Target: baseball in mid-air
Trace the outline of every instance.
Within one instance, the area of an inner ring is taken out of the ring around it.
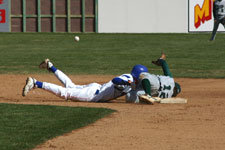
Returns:
[[[76,42],[79,42],[80,39],[79,36],[75,36],[74,39]]]

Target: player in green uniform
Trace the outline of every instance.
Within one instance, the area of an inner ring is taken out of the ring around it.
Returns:
[[[225,29],[225,0],[215,0],[213,7],[214,24],[214,25],[212,33],[210,40],[211,41],[215,40],[216,33],[220,23],[224,26]]]
[[[153,64],[157,65],[162,67],[164,74],[165,75],[158,75],[150,74],[145,66],[141,65],[137,65],[132,68],[131,74],[136,81],[136,88],[128,93],[126,96],[126,101],[129,102],[139,103],[140,101],[143,102],[152,104],[157,100],[153,98],[155,97],[166,98],[175,97],[181,92],[181,88],[179,84],[175,82],[174,81],[172,74],[169,69],[168,65],[165,60],[166,56],[163,52],[161,56],[157,61],[152,61]]]

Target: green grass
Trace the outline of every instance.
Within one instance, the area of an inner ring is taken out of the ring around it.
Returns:
[[[225,78],[225,65],[224,61],[225,51],[224,49],[225,45],[225,34],[217,34],[216,40],[209,43],[210,33],[194,34],[76,34],[80,36],[80,42],[75,43],[73,39],[75,34],[66,33],[0,33],[0,73],[18,73],[22,74],[37,73],[46,73],[46,71],[39,70],[37,66],[42,60],[48,57],[52,60],[56,67],[62,70],[68,74],[111,74],[115,75],[125,73],[129,73],[133,65],[138,64],[146,65],[152,73],[158,74],[162,73],[161,68],[155,66],[151,64],[151,61],[158,58],[162,50],[167,54],[167,61],[175,77],[217,78]]]
[[[49,139],[69,132],[73,130],[87,125],[94,122],[100,118],[101,118],[115,111],[114,110],[101,108],[94,108],[72,107],[46,106],[36,105],[26,105],[4,104],[0,104],[0,150],[24,150],[31,149]]]

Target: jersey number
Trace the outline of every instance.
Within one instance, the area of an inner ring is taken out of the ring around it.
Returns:
[[[161,98],[168,98],[168,93],[162,92],[161,93],[159,96]],[[163,87],[163,91],[167,90],[171,90],[171,86],[170,85],[168,86],[164,85]]]
[[[222,6],[219,8],[219,12],[222,13],[224,12],[224,6]]]

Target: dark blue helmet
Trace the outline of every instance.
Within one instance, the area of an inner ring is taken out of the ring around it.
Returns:
[[[132,75],[134,79],[138,80],[139,79],[139,75],[143,72],[148,72],[148,68],[143,65],[137,64],[139,65],[135,65],[132,70],[131,72],[131,76]]]

